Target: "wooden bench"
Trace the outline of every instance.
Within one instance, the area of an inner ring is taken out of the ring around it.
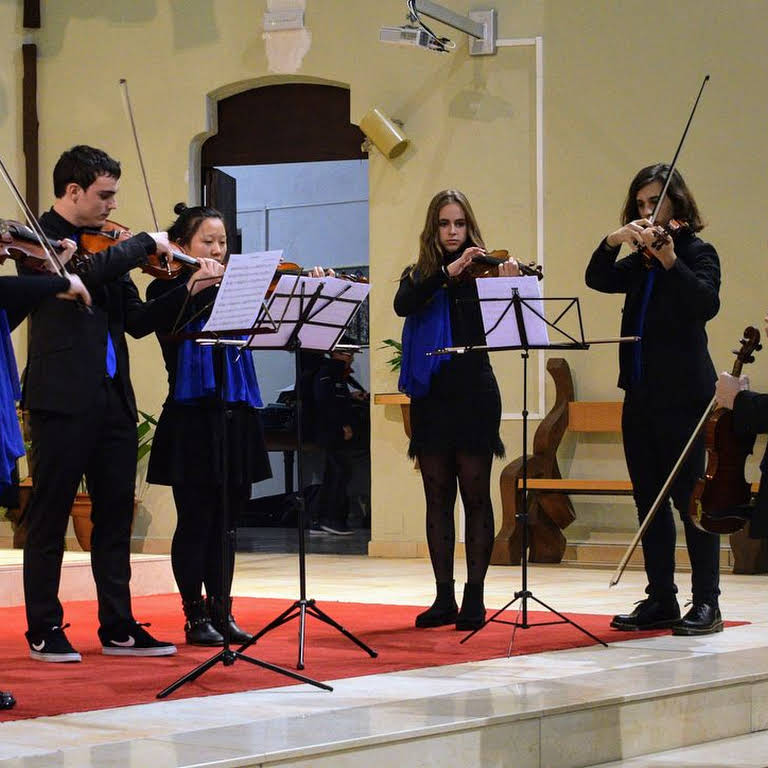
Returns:
[[[550,358],[546,368],[555,381],[555,404],[539,425],[534,435],[532,452],[527,458],[527,479],[529,524],[528,541],[530,562],[557,563],[561,561],[566,547],[566,538],[562,531],[576,518],[569,496],[574,494],[630,496],[634,493],[629,479],[602,479],[562,478],[557,461],[557,450],[566,431],[579,434],[592,433],[621,434],[622,402],[575,401],[572,377],[567,361],[560,358]],[[521,531],[516,521],[522,502],[522,456],[509,464],[502,472],[500,481],[503,513],[502,526],[494,542],[491,564],[519,564],[521,557]],[[734,573],[768,573],[768,545],[765,541],[749,539],[747,529],[731,535],[731,546],[734,557]]]

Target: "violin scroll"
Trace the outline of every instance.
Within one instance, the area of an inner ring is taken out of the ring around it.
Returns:
[[[468,278],[491,277],[499,277],[499,266],[509,260],[509,251],[502,249],[489,251],[485,254],[474,257],[470,266],[461,273],[460,277]],[[534,262],[527,264],[518,261],[518,268],[521,275],[530,276],[535,276],[539,281],[544,278],[542,267]]]

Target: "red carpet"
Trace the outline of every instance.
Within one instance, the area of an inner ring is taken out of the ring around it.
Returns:
[[[134,613],[140,621],[151,621],[151,634],[178,644],[177,656],[154,658],[124,658],[103,656],[96,634],[96,607],[94,601],[72,602],[65,606],[69,640],[83,655],[82,663],[52,664],[30,660],[24,634],[24,607],[3,608],[0,629],[0,690],[10,690],[18,700],[15,709],[0,712],[0,721],[124,706],[154,701],[156,693],[210,657],[219,649],[194,648],[184,645],[183,622],[178,594],[134,598]],[[417,631],[412,624],[421,607],[328,602],[319,602],[320,608],[379,653],[374,660],[330,626],[308,617],[303,675],[322,681],[424,667],[438,666],[507,656],[513,627],[492,623],[462,646],[458,641],[465,635],[447,627]],[[228,668],[219,663],[196,680],[177,690],[170,698],[211,695],[293,684],[291,679],[240,660]],[[568,624],[517,629],[512,654],[517,655],[593,645],[593,640]],[[247,654],[295,671],[298,645],[298,619],[264,636]],[[261,628],[289,606],[292,600],[276,599],[235,598],[235,614],[241,627],[254,631]],[[608,643],[653,636],[662,632],[625,633],[609,629],[609,616],[578,614],[568,616]],[[552,614],[529,611],[529,624],[558,618]],[[514,622],[517,613],[510,610],[500,617]]]

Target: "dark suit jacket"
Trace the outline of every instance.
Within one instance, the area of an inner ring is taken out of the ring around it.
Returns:
[[[707,347],[706,322],[715,316],[719,309],[720,264],[714,247],[689,233],[682,233],[675,240],[676,262],[670,270],[658,269],[647,310],[642,336],[642,367],[644,384],[661,399],[670,404],[695,399],[705,401],[713,395],[716,375]],[[621,328],[621,335],[637,335],[640,309],[648,270],[644,267],[640,256],[633,254],[616,261],[620,248],[609,248],[604,240],[593,254],[585,275],[587,286],[602,292],[625,294]],[[618,386],[626,390],[631,387],[633,343],[619,344],[619,375]]]
[[[733,410],[735,430],[741,433],[754,434],[768,433],[768,395],[747,391],[742,391],[735,397]],[[761,480],[750,527],[750,535],[754,538],[768,538],[768,472],[762,470]],[[766,466],[768,459],[768,447],[761,463],[761,468]]]
[[[154,241],[145,232],[92,256],[89,266],[80,273],[93,298],[93,311],[89,314],[75,303],[51,298],[42,301],[30,316],[30,341],[22,397],[23,408],[75,415],[87,410],[106,374],[107,330],[112,337],[117,360],[117,378],[129,410],[136,418],[136,403],[130,380],[129,358],[125,333],[137,338],[151,334],[160,321],[181,309],[187,290],[183,286],[152,302],[141,302],[135,285],[127,274],[130,270],[145,263],[148,255],[155,251]],[[77,240],[79,230],[51,209],[40,218],[41,227],[49,237],[57,239],[67,237]]]

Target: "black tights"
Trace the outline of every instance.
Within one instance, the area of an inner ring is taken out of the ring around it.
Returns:
[[[453,581],[455,540],[454,509],[458,484],[465,512],[465,544],[467,568],[467,582],[472,583],[483,583],[490,560],[494,536],[494,521],[490,493],[490,477],[493,455],[451,454],[419,454],[418,459],[426,497],[426,528],[428,545],[436,583]]]
[[[223,568],[221,536],[221,489],[215,486],[186,484],[173,486],[173,493],[177,511],[178,521],[172,542],[171,555],[173,573],[182,599],[186,602],[199,601],[203,585],[208,596],[219,596],[222,591],[222,582],[225,570],[227,582],[224,588],[229,592],[234,566],[234,542],[230,548],[227,568]],[[230,508],[235,514],[246,490],[242,488],[232,488],[230,492]]]

